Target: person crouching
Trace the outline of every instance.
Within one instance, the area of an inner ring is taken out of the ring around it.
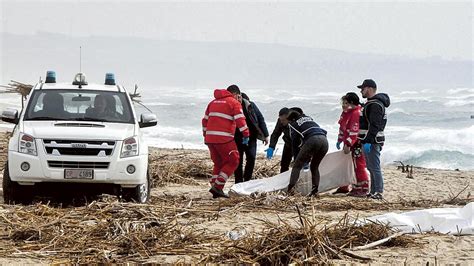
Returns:
[[[310,167],[312,178],[312,189],[310,195],[313,196],[318,196],[319,183],[320,179],[319,165],[326,154],[328,150],[328,142],[326,136],[327,132],[323,129],[310,117],[293,110],[288,115],[289,126],[293,152],[296,158],[292,170],[288,190],[289,195],[294,194],[294,188],[299,178],[300,173],[305,163],[311,161]]]

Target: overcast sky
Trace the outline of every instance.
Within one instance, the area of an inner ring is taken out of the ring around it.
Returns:
[[[272,43],[360,52],[368,52],[419,57],[440,56],[447,59],[463,59],[472,60],[473,52],[473,1],[432,3],[427,1],[407,2],[357,2],[353,1],[335,2],[263,2],[253,3],[237,1],[215,2],[190,2],[172,3],[149,1],[142,2],[122,1],[38,1],[32,2],[22,1],[0,0],[1,18],[0,31],[19,34],[33,34],[39,31],[59,33],[74,36],[102,35],[123,36],[132,36],[166,40],[225,41],[259,42]]]

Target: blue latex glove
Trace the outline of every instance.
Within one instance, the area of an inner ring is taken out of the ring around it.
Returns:
[[[338,142],[336,143],[336,147],[339,151],[341,149],[340,144],[341,146],[342,142]]]
[[[266,151],[266,158],[268,159],[272,159],[274,153],[274,149],[270,147],[264,151]]]
[[[244,145],[248,145],[249,141],[249,137],[244,137],[242,140],[242,144]]]
[[[308,161],[307,163],[304,164],[303,169],[304,170],[309,170],[310,169],[310,165]]]
[[[363,149],[365,154],[369,154],[371,147],[371,143],[366,143],[364,144],[363,145]]]

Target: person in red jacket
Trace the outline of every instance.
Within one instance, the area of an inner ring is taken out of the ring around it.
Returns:
[[[233,85],[226,90],[216,89],[214,92],[215,99],[208,104],[203,120],[202,118],[203,135],[205,139],[205,143],[209,148],[211,158],[214,164],[213,171],[213,175],[210,181],[211,187],[209,191],[213,194],[213,198],[224,197],[229,197],[222,191],[227,180],[234,172],[238,166],[240,157],[234,138],[234,133],[237,127],[243,136],[242,141],[243,144],[248,144],[250,134],[246,123],[246,119],[242,111],[242,106],[239,100],[241,96],[240,91],[237,86]]]
[[[343,150],[346,154],[351,152],[354,164],[357,183],[352,185],[352,190],[349,192],[349,186],[341,187],[333,194],[342,193],[348,193],[349,196],[362,197],[367,197],[369,182],[365,159],[361,150],[361,144],[357,137],[359,132],[359,123],[361,108],[359,98],[356,93],[350,92],[341,98],[343,110],[339,122],[340,125],[338,139],[336,146],[339,150],[342,142],[344,146]]]

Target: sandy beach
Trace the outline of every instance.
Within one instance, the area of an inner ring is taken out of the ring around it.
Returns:
[[[160,254],[149,253],[145,256],[140,252],[128,255],[127,259],[104,258],[105,251],[98,252],[92,256],[93,250],[81,254],[69,253],[53,244],[64,235],[60,233],[71,223],[78,225],[105,216],[105,212],[110,206],[127,211],[131,204],[118,202],[114,197],[99,198],[97,203],[86,203],[82,206],[58,208],[41,202],[31,206],[10,206],[0,203],[0,264],[6,264],[80,262],[154,262],[165,263],[220,262],[209,257],[213,250],[218,253],[226,249],[219,249],[219,238],[224,246],[231,242],[228,236],[228,231],[245,232],[245,238],[268,228],[268,223],[279,223],[283,221],[296,226],[300,217],[298,211],[321,226],[337,223],[346,216],[362,218],[389,212],[401,212],[432,207],[460,207],[474,200],[473,194],[474,172],[415,168],[412,179],[395,166],[384,166],[385,186],[385,200],[381,201],[323,194],[319,199],[308,199],[296,196],[288,198],[281,195],[268,195],[255,199],[250,198],[212,199],[208,189],[207,175],[210,171],[211,163],[207,151],[193,150],[177,150],[152,148],[150,154],[151,170],[153,174],[153,189],[150,204],[137,206],[142,217],[154,217],[158,219],[172,220],[173,228],[178,227],[184,232],[198,232],[202,237],[206,236],[214,242],[207,244],[198,242],[190,243],[183,239],[169,240],[168,251],[164,245]],[[354,253],[372,260],[360,260],[346,256],[330,260],[334,264],[358,263],[399,265],[403,263],[432,265],[443,264],[473,265],[474,261],[474,236],[457,236],[432,233],[406,235],[411,245],[387,247],[383,245]],[[268,162],[260,155],[256,169],[257,175],[263,176],[275,173],[278,168],[278,158]],[[15,237],[15,221],[24,221],[23,230],[44,230],[35,238],[27,238]],[[6,141],[8,133],[0,133],[0,168],[3,172],[7,152]],[[48,232],[54,232],[58,229],[57,236],[51,238],[50,245],[43,243],[48,236]],[[43,221],[41,229],[26,224],[33,221]],[[49,212],[62,217],[77,217],[61,220],[44,214]],[[85,209],[88,217],[73,216],[74,212],[79,212]],[[232,187],[232,178],[225,188]],[[174,247],[176,243],[180,243],[180,249]],[[101,206],[98,210],[92,206]]]

